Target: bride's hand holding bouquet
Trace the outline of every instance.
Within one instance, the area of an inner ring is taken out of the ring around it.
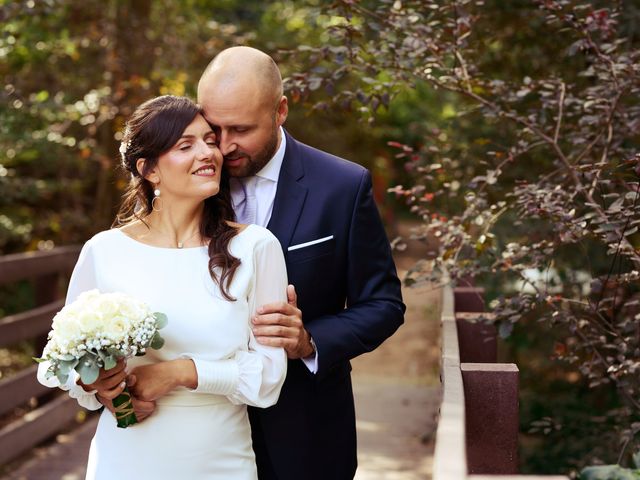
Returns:
[[[130,374],[128,375],[126,369],[127,363],[125,359],[119,360],[114,368],[109,370],[101,369],[98,379],[92,384],[86,385],[78,378],[77,383],[87,392],[94,391],[99,402],[113,414],[117,419],[117,413],[112,401],[122,393],[127,387],[132,395],[132,404],[137,421],[142,422],[154,412],[156,405],[154,401],[144,401],[136,397],[131,387],[135,383]]]
[[[164,342],[158,331],[167,324],[167,316],[158,312],[152,312],[144,302],[123,293],[100,293],[97,289],[82,293],[73,303],[67,305],[55,316],[42,357],[36,360],[40,362],[49,362],[46,378],[56,377],[61,384],[65,384],[74,370],[79,376],[78,383],[97,390],[101,397],[111,399],[119,428],[137,423],[131,396],[126,385],[124,368],[127,358],[137,355],[144,355],[147,348],[161,349]]]

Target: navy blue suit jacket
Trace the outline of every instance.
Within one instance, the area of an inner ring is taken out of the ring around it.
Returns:
[[[400,284],[392,258],[389,243],[373,199],[371,176],[365,168],[300,143],[285,133],[287,143],[269,228],[281,243],[286,260],[289,282],[295,286],[304,324],[316,343],[319,361],[318,374],[312,374],[300,359],[289,361],[287,377],[277,405],[266,409],[250,408],[254,447],[260,480],[344,480],[353,478],[357,466],[355,416],[350,374],[350,359],[376,348],[402,324],[405,307],[402,301]],[[329,237],[333,239],[290,251],[289,247]]]

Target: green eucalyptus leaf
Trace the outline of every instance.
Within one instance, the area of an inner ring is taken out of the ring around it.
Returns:
[[[68,373],[64,373],[60,370],[59,369],[55,371],[55,375],[58,380],[60,383],[62,385],[67,384],[66,383],[68,379]]]
[[[123,355],[121,351],[118,348],[114,347],[108,347],[106,350],[110,357],[111,356],[117,359],[118,359],[124,356]]]
[[[87,385],[94,383],[97,379],[99,375],[99,367],[97,364],[96,357],[92,355],[86,354],[80,360],[77,366],[76,365],[76,370],[80,375],[82,382]]]
[[[32,357],[31,357],[34,361],[38,363],[42,363],[48,360],[44,358]]]
[[[156,327],[157,329],[161,329],[165,327],[168,323],[168,319],[167,317],[164,313],[158,312],[154,312],[154,314],[153,315],[156,321]]]
[[[161,349],[165,342],[164,340],[159,333],[160,332],[156,332],[151,340],[149,347],[155,349]]]
[[[115,367],[117,362],[114,356],[110,355],[107,355],[103,360],[105,370],[109,370]]]
[[[72,369],[74,369],[78,363],[78,359],[72,358],[72,360],[68,361],[60,361],[58,364],[58,370],[62,372],[63,374],[68,375]]]
[[[109,353],[105,350],[101,349],[97,351],[98,358],[99,356],[100,362],[97,364],[101,367],[104,367],[106,370],[106,363],[108,356],[109,358]]]

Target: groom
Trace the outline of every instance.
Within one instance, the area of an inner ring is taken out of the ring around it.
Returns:
[[[261,344],[285,347],[289,357],[288,374],[277,405],[266,409],[249,408],[260,480],[346,480],[354,477],[357,464],[355,417],[350,371],[350,359],[376,348],[402,324],[405,308],[388,241],[373,199],[370,173],[362,167],[300,143],[282,129],[289,110],[279,70],[271,57],[253,48],[235,47],[223,51],[208,65],[198,84],[198,102],[203,106],[206,118],[215,127],[226,170],[230,173],[232,199],[239,222],[266,225],[279,240],[285,255],[289,279],[288,303],[264,305],[253,320],[254,335]]]

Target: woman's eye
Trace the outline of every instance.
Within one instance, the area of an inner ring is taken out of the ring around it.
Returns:
[[[185,151],[189,149],[191,145],[189,144],[184,144],[179,147],[180,150]]]

